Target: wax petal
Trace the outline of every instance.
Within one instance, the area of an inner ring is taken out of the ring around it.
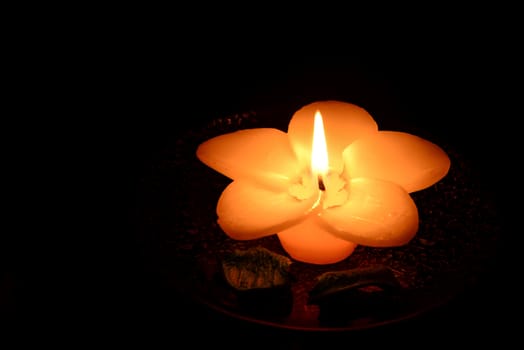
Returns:
[[[218,224],[227,235],[234,239],[241,240],[249,240],[263,237],[285,229],[305,219],[306,215],[311,211],[319,197],[315,196],[302,200],[298,200],[286,192],[277,192],[260,187],[245,181],[234,181],[225,188],[220,197],[217,206]]]
[[[281,130],[270,128],[257,128],[237,131],[212,138],[199,145],[196,153],[198,158],[205,164],[233,180],[240,179],[254,181],[267,187],[277,190],[287,189],[292,181],[296,178],[299,171],[297,161],[291,148],[287,134]]]
[[[314,121],[314,115],[318,109],[321,113],[323,121],[328,151],[329,168],[336,173],[341,173],[343,167],[342,154],[343,150],[352,142],[358,138],[370,134],[376,133],[378,129],[376,122],[368,112],[362,108],[353,104],[339,101],[319,101],[307,105],[296,111],[292,117],[288,126],[288,133],[293,148],[300,162],[304,164],[310,164],[310,159],[312,144]]]
[[[358,244],[375,247],[388,247],[404,245],[414,237],[418,229],[418,210],[410,195],[401,187],[391,182],[366,178],[357,178],[350,181],[348,187],[348,201],[342,206],[327,208],[321,213],[320,217],[328,228],[339,237]]]
[[[436,183],[448,173],[450,166],[450,160],[447,154],[437,145],[429,141],[414,135],[402,132],[388,131],[379,131],[381,132],[357,140],[346,148],[343,153],[345,165],[344,173],[346,178],[366,177],[387,180],[401,185],[408,193],[424,189]]]
[[[328,264],[338,262],[350,256],[358,244],[336,237],[323,227],[317,215],[310,215],[307,219],[294,226],[279,232],[278,237],[282,246],[291,257],[299,261],[316,264]]]

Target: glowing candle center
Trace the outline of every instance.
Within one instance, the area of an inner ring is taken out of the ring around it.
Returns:
[[[327,147],[323,123],[321,112],[317,110],[315,114],[314,121],[313,139],[312,144],[311,165],[311,169],[315,177],[318,178],[318,185],[320,190],[323,191],[325,190],[325,184],[324,180],[328,172],[328,156]]]

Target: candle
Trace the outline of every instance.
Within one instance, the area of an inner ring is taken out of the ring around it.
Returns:
[[[318,101],[304,106],[294,113],[289,123],[287,132],[272,128],[247,129],[221,135],[208,140],[198,146],[196,155],[203,163],[233,180],[222,192],[217,204],[217,222],[226,235],[237,240],[250,240],[276,234],[286,252],[295,260],[315,264],[332,264],[348,258],[357,245],[376,247],[394,247],[409,243],[418,230],[418,210],[409,193],[425,189],[442,179],[449,171],[450,159],[438,145],[417,136],[399,131],[382,131],[367,110],[353,104],[339,101]]]

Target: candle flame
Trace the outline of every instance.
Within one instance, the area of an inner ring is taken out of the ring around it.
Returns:
[[[326,176],[328,171],[328,156],[327,147],[323,123],[321,112],[317,110],[315,114],[314,122],[314,126],[312,146],[311,169],[314,175],[318,177],[319,185],[320,190],[324,190],[324,184],[322,178]]]

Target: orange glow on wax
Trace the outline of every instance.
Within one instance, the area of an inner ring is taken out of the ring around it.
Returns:
[[[200,144],[195,154],[203,163],[232,180],[222,193],[216,206],[217,224],[231,238],[237,240],[257,239],[276,234],[283,248],[294,260],[314,264],[330,264],[339,262],[350,256],[357,245],[372,247],[394,247],[408,244],[418,230],[419,221],[417,207],[410,193],[428,188],[444,177],[450,169],[450,159],[443,149],[428,140],[401,131],[381,130],[371,115],[364,109],[350,103],[328,100],[310,103],[296,111],[291,118],[286,131],[266,127],[240,130],[217,136]]]
[[[283,247],[293,259],[304,262],[314,264],[330,264],[335,263],[344,259],[351,255],[357,244],[337,237],[332,234],[321,225],[318,216],[318,208],[305,220],[293,226],[278,232],[278,237]],[[315,178],[318,178],[319,195],[314,207],[319,208],[321,203],[325,197],[326,187],[325,185],[329,169],[329,162],[328,151],[325,132],[321,113],[317,110],[314,116],[314,122],[311,155],[311,170]]]

